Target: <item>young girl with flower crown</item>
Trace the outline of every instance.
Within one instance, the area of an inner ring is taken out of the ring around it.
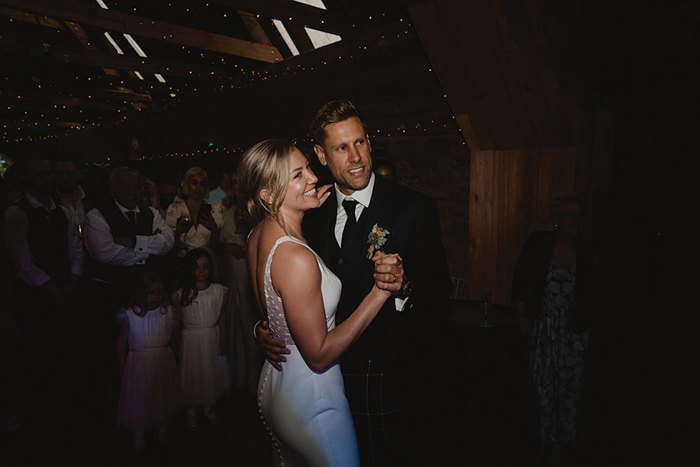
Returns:
[[[182,286],[173,297],[182,320],[182,330],[180,350],[180,376],[184,402],[187,410],[187,426],[191,431],[198,428],[198,409],[212,423],[218,419],[214,409],[215,402],[228,392],[232,382],[230,371],[225,354],[226,348],[225,315],[222,311],[226,303],[228,289],[223,285],[211,282],[213,267],[213,259],[204,248],[197,248],[188,252],[184,259],[184,273],[182,279]]]
[[[180,388],[175,357],[170,344],[175,330],[178,324],[174,308],[169,302],[169,298],[165,291],[163,280],[159,272],[149,271],[140,274],[136,282],[135,295],[130,305],[120,309],[117,316],[120,330],[118,340],[118,352],[121,377],[121,386],[117,418],[120,425],[131,428],[132,432],[134,449],[140,451],[146,448],[146,429],[157,429],[161,442],[165,442],[167,424],[181,407]]]

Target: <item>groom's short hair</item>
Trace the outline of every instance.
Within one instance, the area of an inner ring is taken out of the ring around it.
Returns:
[[[356,116],[361,122],[366,132],[366,127],[365,122],[354,103],[345,99],[336,99],[325,104],[316,114],[310,126],[310,132],[315,144],[323,145],[326,136],[325,131],[326,125],[343,121]]]

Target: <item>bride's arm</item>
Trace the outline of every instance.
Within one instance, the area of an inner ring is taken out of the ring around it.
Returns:
[[[374,286],[356,310],[342,323],[329,332],[327,330],[321,286],[321,273],[315,257],[306,247],[293,243],[286,243],[279,246],[271,267],[273,285],[282,298],[288,327],[301,354],[308,366],[315,371],[323,371],[336,361],[367,327],[377,314],[387,299],[391,294]]]

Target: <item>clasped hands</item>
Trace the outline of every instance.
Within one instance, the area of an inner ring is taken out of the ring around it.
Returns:
[[[399,254],[387,254],[377,250],[372,258],[375,265],[373,275],[376,287],[389,292],[393,295],[398,295],[402,288],[405,277],[402,260]],[[257,325],[255,330],[259,344],[266,358],[274,368],[280,371],[282,370],[280,363],[286,361],[285,354],[289,354],[290,350],[286,347],[285,343],[274,338],[269,331],[269,322],[265,319]]]

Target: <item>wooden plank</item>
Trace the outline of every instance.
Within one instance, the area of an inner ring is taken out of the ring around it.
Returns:
[[[572,147],[538,149],[522,150],[479,151],[471,153],[470,174],[468,254],[467,269],[467,295],[470,299],[479,300],[485,291],[490,291],[494,303],[508,304],[513,271],[518,255],[530,231],[551,229],[549,206],[554,195],[574,191],[576,164],[576,150]]]
[[[71,0],[64,0],[58,4],[45,0],[0,0],[0,6],[6,6],[42,15],[94,26],[113,31],[132,34],[173,43],[252,59],[268,63],[273,63],[283,58],[275,46],[237,39],[232,37],[119,12],[114,10],[107,10]]]

